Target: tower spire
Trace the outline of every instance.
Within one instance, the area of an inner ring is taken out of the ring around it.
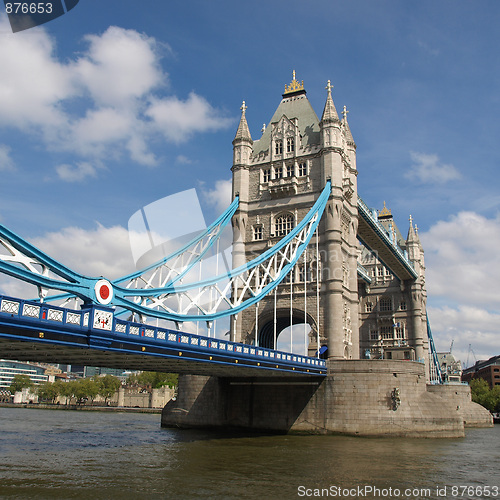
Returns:
[[[332,98],[331,91],[333,87],[331,84],[330,80],[328,80],[326,88],[327,92],[327,98],[321,121],[324,123],[329,122],[338,122],[339,118]]]
[[[349,126],[347,118],[347,115],[349,112],[344,104],[342,113],[343,117],[342,122],[344,128],[345,136],[347,144],[356,147],[356,145]]]
[[[408,243],[412,243],[417,241],[417,236],[414,229],[413,224],[413,219],[411,215],[409,217],[409,222],[410,222],[408,234],[406,241]]]
[[[246,112],[247,106],[244,100],[241,107],[240,106],[241,112],[241,116],[239,125],[237,130],[236,135],[234,140],[246,140],[252,142],[252,140],[248,125],[246,118]]]

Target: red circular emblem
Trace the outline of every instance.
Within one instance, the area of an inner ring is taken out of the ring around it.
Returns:
[[[100,287],[99,292],[99,294],[101,298],[101,299],[105,300],[108,299],[109,295],[110,295],[110,291],[109,287],[105,284],[104,284]]]
[[[108,281],[104,279],[99,279],[95,284],[94,289],[95,293],[95,297],[98,302],[103,305],[107,305],[111,303],[113,299],[113,288],[112,284]]]

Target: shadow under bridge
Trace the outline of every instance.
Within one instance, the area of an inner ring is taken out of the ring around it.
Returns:
[[[275,337],[277,342],[280,334],[289,327],[295,325],[302,325],[306,324],[305,332],[300,334],[301,344],[304,345],[304,335],[307,335],[307,348],[312,340],[315,344],[316,334],[316,322],[313,317],[299,310],[293,312],[292,317],[290,317],[290,309],[278,309],[276,312],[276,318],[271,314],[264,315],[259,319],[258,334],[258,345],[265,348],[276,349],[275,342]],[[314,339],[310,338],[313,334]]]

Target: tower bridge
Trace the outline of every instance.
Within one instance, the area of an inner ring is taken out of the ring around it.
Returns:
[[[380,212],[367,207],[357,193],[356,145],[348,123],[346,106],[340,120],[332,96],[332,85],[328,81],[325,105],[320,120],[308,100],[303,83],[294,79],[285,88],[282,99],[259,139],[253,141],[246,118],[247,106],[243,102],[239,125],[233,142],[232,203],[226,211],[200,235],[171,254],[141,270],[113,281],[79,274],[51,258],[8,229],[0,225],[0,272],[36,286],[38,300],[0,296],[0,347],[3,356],[26,360],[87,364],[181,373],[178,400],[167,405],[162,416],[162,425],[245,428],[259,430],[453,436],[463,435],[464,422],[488,425],[489,419],[471,402],[469,388],[442,386],[426,310],[424,251],[411,218],[407,238],[403,237],[386,205]],[[215,250],[228,223],[232,222],[232,270],[201,279],[201,264]],[[296,329],[298,324],[304,326],[299,352],[276,351],[280,334],[287,328]],[[229,320],[229,338],[217,336],[214,322]],[[189,323],[206,325],[207,335],[198,335],[186,328]]]

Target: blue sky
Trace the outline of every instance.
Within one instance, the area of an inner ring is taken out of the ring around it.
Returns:
[[[337,110],[347,105],[350,125],[357,147],[359,194],[369,205],[381,208],[385,199],[404,235],[412,213],[426,250],[428,305],[438,348],[445,350],[454,339],[454,351],[465,361],[470,343],[478,358],[499,354],[498,329],[500,268],[495,254],[500,246],[499,144],[500,4],[494,1],[331,1],[177,2],[117,0],[81,0],[71,12],[41,27],[12,34],[5,16],[0,16],[0,222],[71,266],[89,274],[118,275],[132,264],[125,231],[129,217],[143,206],[165,196],[196,187],[208,218],[214,217],[227,198],[234,135],[243,99],[248,104],[247,116],[252,136],[258,139],[263,122],[268,123],[295,68],[318,115],[326,98],[325,84],[330,78]]]

